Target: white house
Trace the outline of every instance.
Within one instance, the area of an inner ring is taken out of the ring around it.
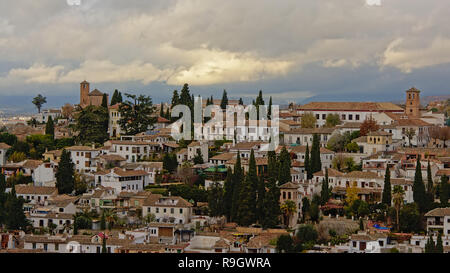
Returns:
[[[97,171],[97,165],[98,157],[101,153],[101,149],[93,146],[72,146],[65,149],[71,152],[71,157],[72,161],[75,165],[75,168],[78,172],[93,173]]]
[[[4,166],[6,164],[7,160],[6,152],[11,148],[11,146],[5,143],[0,143],[0,166]]]
[[[180,197],[174,196],[169,196],[165,197],[161,195],[157,194],[151,194],[144,202],[142,211],[144,219],[149,213],[155,215],[157,222],[186,224],[189,223],[192,215],[192,204]]]
[[[139,191],[143,191],[144,187],[149,184],[149,175],[147,171],[141,170],[128,170],[117,167],[108,171],[100,171],[95,174],[95,183],[97,186],[100,185],[104,187],[109,187],[114,188],[116,193],[124,191],[131,191],[135,192]]]

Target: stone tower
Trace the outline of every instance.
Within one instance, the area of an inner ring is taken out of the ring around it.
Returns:
[[[420,118],[420,91],[414,87],[412,87],[412,88],[406,91],[406,105],[405,114],[410,118]]]
[[[80,83],[80,105],[83,107],[89,105],[89,98],[90,86],[89,82],[85,81],[81,82],[83,83]]]

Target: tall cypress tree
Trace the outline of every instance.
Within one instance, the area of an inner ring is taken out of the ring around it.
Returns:
[[[64,149],[62,152],[61,158],[56,175],[56,186],[58,189],[58,193],[61,194],[70,194],[73,192],[74,188],[74,165],[71,159],[70,152]]]
[[[413,197],[414,201],[418,204],[420,212],[425,212],[427,208],[426,203],[426,199],[425,186],[422,177],[421,165],[420,160],[420,154],[417,159],[416,165],[416,169],[414,178],[413,191]]]
[[[224,89],[223,94],[220,106],[222,110],[223,109],[227,109],[226,108],[228,104],[228,99],[226,89],[225,91]]]
[[[248,226],[255,223],[256,215],[254,207],[255,203],[254,194],[252,193],[253,189],[253,183],[250,175],[247,174],[242,184],[240,192],[239,205],[237,209],[237,221],[240,226]]]
[[[307,175],[307,179],[311,179],[313,178],[313,174],[311,170],[311,163],[310,156],[309,145],[307,142],[307,145],[305,153],[305,159],[304,163],[305,169]]]
[[[234,186],[233,182],[234,182],[232,169],[228,166],[227,174],[226,178],[224,182],[224,214],[227,218],[228,221],[231,221],[231,214],[233,199],[233,192]]]
[[[435,253],[444,253],[442,237],[441,232],[439,232],[438,235],[436,244],[435,249]]]
[[[429,236],[429,237],[425,246],[425,253],[435,253],[436,251],[436,246],[433,239],[431,232]]]
[[[160,115],[159,113],[160,117],[164,117],[164,105],[162,102],[160,105]]]
[[[268,119],[271,120],[272,118],[272,96],[270,96],[268,112]]]
[[[243,171],[241,165],[240,153],[238,150],[236,162],[234,167],[233,180],[233,193],[232,202],[231,217],[231,221],[237,221],[237,212],[239,205],[241,187],[243,180]]]
[[[313,133],[313,141],[311,151],[311,163],[310,168],[312,173],[314,173],[320,171],[322,168],[320,156],[320,142],[319,135],[315,133],[314,135]]]
[[[427,189],[426,193],[427,201],[427,209],[430,209],[434,200],[434,182],[433,184],[431,169],[430,162],[428,159],[427,172]]]
[[[290,155],[285,146],[284,146],[281,152],[280,151],[279,162],[279,176],[278,180],[280,186],[292,180],[290,171],[291,167],[291,162]]]
[[[47,124],[46,122],[45,134],[48,135],[52,135],[50,136],[54,137],[54,123],[52,118],[51,115],[48,119]]]
[[[450,185],[448,182],[448,177],[444,175],[441,176],[440,190],[439,194],[441,206],[443,207],[447,207],[450,193]]]
[[[239,105],[243,105],[244,103],[243,104],[243,99],[241,97],[239,100]]]
[[[384,182],[384,186],[382,196],[382,203],[387,205],[388,207],[391,206],[392,194],[391,184],[390,179],[390,173],[389,166],[387,166],[386,169]]]
[[[265,221],[265,214],[266,207],[265,200],[266,190],[265,181],[263,175],[260,175],[258,180],[257,195],[257,202],[256,206],[257,212],[257,219],[260,224],[263,224]]]
[[[325,177],[322,183],[321,194],[321,205],[325,205],[328,201],[330,197],[329,186],[328,169],[329,168],[326,168],[325,173]]]
[[[177,90],[174,90],[173,93],[171,103],[171,108],[175,107],[176,105],[180,104],[180,98]]]
[[[101,106],[105,108],[108,108],[108,103],[107,96],[104,92],[102,99],[102,101]]]
[[[249,169],[247,175],[251,184],[251,190],[249,194],[248,195],[251,199],[249,200],[252,200],[251,205],[252,208],[255,213],[257,208],[256,204],[258,188],[258,180],[256,162],[253,148],[250,154],[249,165]],[[254,222],[256,222],[256,219],[253,219]]]

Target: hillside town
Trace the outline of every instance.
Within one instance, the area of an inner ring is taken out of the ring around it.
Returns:
[[[405,92],[405,101],[401,104],[386,102],[314,102],[275,107],[262,91],[247,105],[242,98],[229,99],[225,89],[221,99],[209,97],[205,100],[193,94],[188,84],[173,92],[172,101],[156,103],[147,95],[133,95],[116,90],[111,94],[91,88],[90,82],[84,81],[79,85],[80,99],[77,105],[66,104],[57,109],[45,109],[46,98],[38,94],[31,103],[36,106],[37,114],[27,120],[3,125],[0,134],[0,211],[1,253],[307,253],[450,253],[450,142],[450,100],[436,101],[422,106],[420,97],[428,91],[412,87]],[[216,110],[196,121],[187,114],[177,115],[176,107],[182,106],[194,112],[195,101],[200,101],[201,113]],[[257,109],[256,119],[249,114],[237,118],[231,110],[239,106]],[[231,125],[217,117],[231,115],[236,122]],[[190,136],[199,130],[201,137],[190,140],[180,135]],[[191,124],[181,123],[186,117]]]

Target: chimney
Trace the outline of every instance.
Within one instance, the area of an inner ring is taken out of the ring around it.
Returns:
[[[95,149],[95,144],[92,144],[92,149]]]

